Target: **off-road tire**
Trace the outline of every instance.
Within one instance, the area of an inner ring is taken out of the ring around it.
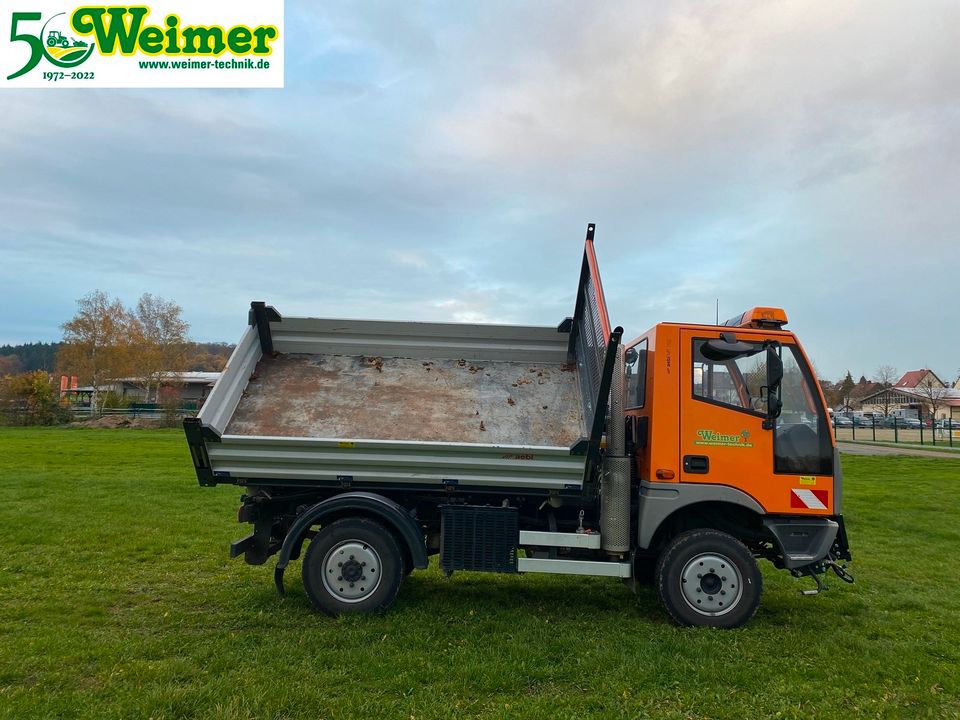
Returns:
[[[393,534],[376,521],[364,518],[343,518],[321,528],[309,545],[302,564],[303,585],[314,607],[321,612],[334,616],[347,613],[368,613],[384,611],[395,601],[403,578],[404,563],[401,551]],[[373,590],[359,597],[350,599],[344,597],[343,592],[351,593],[349,581],[339,580],[337,573],[342,571],[337,562],[351,562],[351,547],[360,560],[367,559],[370,566],[356,572],[363,572],[364,581],[356,579],[354,592],[358,593],[370,583],[376,583]],[[379,573],[379,578],[374,580],[373,573]],[[344,554],[340,554],[340,548],[344,548]]]
[[[658,560],[655,575],[655,584],[661,603],[668,614],[675,622],[683,626],[705,626],[729,629],[741,626],[753,617],[759,605],[762,591],[762,577],[756,562],[749,550],[738,540],[729,534],[710,529],[695,529],[680,534],[665,547]]]

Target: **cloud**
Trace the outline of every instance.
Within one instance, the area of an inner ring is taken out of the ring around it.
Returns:
[[[903,369],[928,364],[951,376],[960,362],[950,334],[928,330],[960,325],[960,306],[954,300],[960,122],[957,10],[950,3],[926,3],[921,10],[890,2],[732,2],[484,4],[465,6],[288,2],[287,87],[282,91],[7,91],[0,123],[0,301],[19,309],[0,329],[0,342],[56,338],[76,299],[97,286],[132,302],[143,291],[177,299],[199,339],[235,340],[251,299],[267,299],[285,314],[554,324],[571,312],[585,223],[599,223],[597,246],[612,314],[632,335],[661,320],[712,321],[718,297],[724,318],[753,305],[782,305],[827,376],[892,363]]]

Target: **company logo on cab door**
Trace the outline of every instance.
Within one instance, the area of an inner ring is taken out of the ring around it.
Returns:
[[[694,442],[695,445],[752,448],[753,444],[749,440],[750,436],[750,432],[745,429],[738,434],[725,434],[717,432],[713,430],[703,429],[696,431],[699,439]]]

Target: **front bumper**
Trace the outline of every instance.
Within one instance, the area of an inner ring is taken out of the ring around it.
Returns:
[[[818,563],[825,559],[842,560],[852,560],[842,515],[830,517],[769,516],[763,519],[763,524],[767,531],[772,535],[784,567],[791,570]]]

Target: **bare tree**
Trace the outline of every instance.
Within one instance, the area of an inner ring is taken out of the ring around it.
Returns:
[[[66,374],[77,375],[83,383],[92,385],[91,414],[99,414],[98,398],[107,381],[123,376],[130,368],[131,351],[129,337],[131,322],[130,315],[119,299],[112,299],[104,292],[97,290],[77,301],[78,310],[74,318],[62,325],[64,345],[58,350],[57,363]]]
[[[890,365],[881,365],[875,372],[872,379],[883,388],[872,403],[882,408],[883,416],[888,416],[895,405],[893,394],[889,391],[898,377],[896,368]]]
[[[925,405],[929,406],[931,415],[935,419],[939,408],[944,405],[944,401],[948,390],[929,373],[915,388]]]
[[[846,411],[850,406],[852,399],[852,395],[855,388],[855,384],[852,378],[850,371],[848,370],[847,374],[838,386],[838,393],[841,399],[843,406],[843,411]]]
[[[174,302],[145,292],[141,297],[133,314],[131,339],[136,348],[133,365],[135,377],[143,384],[146,392],[146,402],[151,400],[151,391],[155,402],[159,400],[159,391],[162,384],[171,380],[171,373],[181,372],[187,365],[189,354],[189,346],[186,334],[190,326],[181,318],[182,308]]]
[[[891,387],[898,378],[898,374],[896,368],[890,365],[882,365],[878,367],[873,376],[874,381],[886,387]]]

